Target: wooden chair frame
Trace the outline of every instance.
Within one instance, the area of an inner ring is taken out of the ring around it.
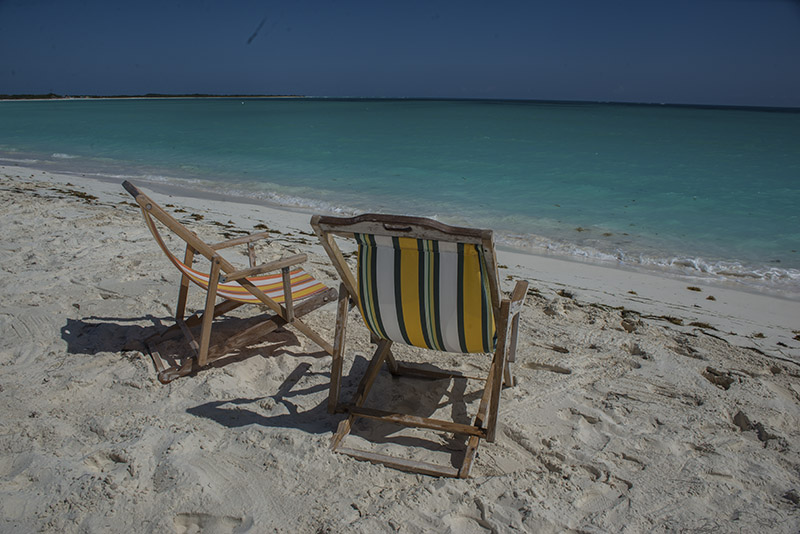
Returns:
[[[341,278],[339,294],[328,407],[329,412],[348,412],[348,417],[340,423],[331,441],[332,449],[359,459],[417,473],[464,478],[468,477],[481,437],[493,443],[496,436],[499,403],[502,385],[510,386],[514,383],[509,364],[515,360],[516,345],[519,317],[527,291],[528,282],[518,280],[510,298],[502,298],[499,283],[498,270],[492,231],[449,226],[429,219],[403,216],[366,214],[350,218],[312,216],[311,224]],[[345,404],[339,402],[348,311],[359,299],[357,278],[348,265],[334,237],[354,239],[356,233],[396,237],[407,237],[478,245],[482,247],[497,335],[497,343],[487,378],[478,378],[486,382],[477,413],[471,425],[364,407],[370,389],[385,362],[392,374],[431,378],[468,378],[460,372],[422,369],[398,362],[391,353],[392,340],[376,339],[377,348],[351,402]],[[357,418],[370,418],[409,427],[422,428],[468,436],[466,452],[462,464],[457,467],[443,466],[344,447],[342,443]]]
[[[337,290],[329,288],[302,300],[293,298],[290,280],[290,268],[306,261],[308,256],[300,254],[257,265],[254,250],[254,243],[269,236],[267,231],[227,240],[216,244],[207,244],[131,183],[125,180],[122,185],[134,198],[142,211],[146,224],[160,247],[169,257],[174,258],[161,237],[153,219],[158,221],[186,242],[186,249],[183,264],[190,267],[198,254],[210,261],[210,269],[205,309],[185,318],[188,293],[191,280],[182,272],[175,318],[177,322],[162,333],[148,338],[145,342],[152,357],[161,382],[165,383],[205,367],[226,355],[224,350],[214,357],[209,356],[211,329],[215,318],[242,306],[245,302],[228,299],[216,304],[219,285],[226,282],[236,282],[257,300],[257,304],[265,306],[272,312],[266,319],[226,340],[223,349],[249,343],[285,325],[290,325],[313,341],[329,354],[333,354],[333,347],[299,318],[304,315],[335,299]],[[167,366],[158,351],[158,345],[179,332],[183,333],[195,355],[181,365]],[[255,285],[249,277],[280,270],[283,284],[284,303],[280,304]],[[236,245],[247,245],[250,267],[243,269],[237,269],[217,252]],[[190,330],[201,324],[199,344]]]

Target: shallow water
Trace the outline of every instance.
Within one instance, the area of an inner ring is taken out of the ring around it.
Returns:
[[[0,102],[0,160],[54,170],[187,185],[192,188],[269,200],[281,204],[341,213],[376,211],[432,216],[451,223],[494,228],[506,245],[677,273],[703,275],[747,285],[800,293],[800,114],[796,111],[493,101],[276,99],[146,99],[27,102]]]

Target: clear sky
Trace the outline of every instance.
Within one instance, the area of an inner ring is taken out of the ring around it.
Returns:
[[[322,96],[539,99],[800,107],[800,0],[598,0],[456,1],[283,1],[228,0],[224,1],[0,0],[0,94],[43,93],[100,95],[158,93],[283,94]]]

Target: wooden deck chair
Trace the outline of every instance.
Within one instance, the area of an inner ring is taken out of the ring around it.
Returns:
[[[159,246],[181,273],[175,324],[161,334],[145,340],[157,370],[159,379],[163,384],[204,367],[226,355],[223,349],[214,358],[208,356],[213,319],[246,304],[262,305],[272,312],[266,319],[227,340],[225,347],[251,342],[286,324],[295,328],[313,341],[329,354],[333,354],[333,347],[299,318],[336,298],[336,290],[326,287],[297,266],[308,259],[304,253],[256,265],[253,243],[268,236],[266,231],[209,245],[165,211],[130,182],[126,181],[122,185],[135,199],[142,211],[146,224]],[[182,363],[175,361],[168,367],[158,352],[158,344],[179,332],[183,332],[195,355]],[[159,222],[186,242],[185,258],[182,262],[171,253],[161,236],[155,221]],[[250,267],[238,270],[217,252],[236,245],[247,245]],[[192,282],[207,292],[205,309],[185,319],[188,290]],[[210,272],[201,272],[192,267],[196,253],[210,261]],[[199,344],[191,332],[191,328],[201,324]],[[217,305],[217,297],[224,299]]]
[[[401,216],[366,214],[351,218],[314,216],[310,222],[341,277],[328,410],[349,412],[332,438],[332,449],[355,458],[423,474],[464,478],[468,477],[481,437],[494,442],[497,429],[498,406],[502,385],[514,384],[508,363],[514,361],[519,316],[527,291],[528,282],[518,280],[509,300],[501,297],[492,231],[449,226],[429,219]],[[365,407],[365,400],[384,362],[393,374],[430,378],[473,378],[454,371],[422,369],[398,362],[390,352],[393,342],[424,348],[457,353],[491,353],[492,360],[477,413],[471,425]],[[369,418],[400,425],[468,436],[464,460],[455,468],[344,447],[343,442],[357,418]],[[339,404],[347,313],[351,300],[357,305],[377,347],[351,403]],[[354,239],[358,246],[357,276],[351,271],[334,237]]]

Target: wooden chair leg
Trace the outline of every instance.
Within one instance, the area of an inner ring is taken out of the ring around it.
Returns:
[[[510,301],[504,300],[501,305],[500,315],[497,326],[498,338],[495,354],[492,365],[490,378],[491,384],[487,382],[487,388],[491,388],[491,397],[489,401],[489,410],[487,420],[487,441],[492,442],[494,441],[496,434],[500,395],[502,388],[502,383],[508,349],[508,337],[510,329],[509,320]]]
[[[344,439],[351,431],[352,425],[355,419],[355,416],[351,414],[348,418],[340,422],[337,428],[336,433],[332,436],[331,441],[331,449],[336,450],[340,447],[341,443]]]
[[[464,460],[458,470],[457,478],[468,478],[480,441],[480,438],[476,436],[470,436],[468,439]]]
[[[184,274],[182,274],[181,279],[177,305],[176,310],[176,319],[180,320],[184,319],[188,294],[188,290],[190,283],[189,278]],[[185,265],[190,266],[192,265],[195,252],[191,246],[187,244],[184,261]]]
[[[390,351],[386,357],[386,362],[392,375],[397,376],[401,374],[399,364]]]
[[[382,365],[390,353],[392,341],[383,339],[379,343],[375,353],[369,364],[364,376],[359,385],[353,403],[354,405],[359,407],[363,405],[368,395],[369,391],[379,372]]]
[[[220,264],[218,257],[215,256],[212,262],[207,296],[205,309],[202,320],[201,336],[200,347],[198,355],[198,366],[202,367],[206,365],[210,341],[211,328],[213,322],[217,288],[219,282]]]
[[[512,387],[516,385],[516,379],[513,375],[510,368],[511,363],[515,362],[518,329],[520,314],[516,313],[511,322],[511,330],[509,336],[510,340],[508,344],[509,348],[507,353],[504,376],[505,378],[504,383],[505,387]]]
[[[360,382],[353,401],[354,406],[361,407],[365,402],[371,387],[377,377],[381,367],[390,352],[392,341],[388,340],[381,340],[372,359],[371,360],[365,373]],[[350,414],[347,419],[341,422],[331,441],[331,447],[334,451],[338,448],[342,441],[349,433],[356,418],[354,414]]]
[[[294,311],[290,275],[289,267],[285,267],[281,269],[284,297],[284,305],[285,313],[284,318],[288,323],[292,323],[294,320]]]
[[[347,316],[349,308],[349,295],[344,284],[340,284],[338,300],[334,342],[334,349],[332,357],[330,387],[328,403],[328,413],[334,413],[338,405],[338,401],[341,388],[341,383],[343,363],[343,356],[346,336]]]
[[[472,425],[477,428],[486,428],[489,410],[491,406],[494,391],[495,377],[500,375],[494,372],[498,366],[497,361],[497,357],[495,356],[486,381],[478,410]],[[468,478],[472,464],[477,453],[477,449],[480,443],[480,438],[476,436],[471,436],[468,440],[464,458],[457,474],[458,478]]]

